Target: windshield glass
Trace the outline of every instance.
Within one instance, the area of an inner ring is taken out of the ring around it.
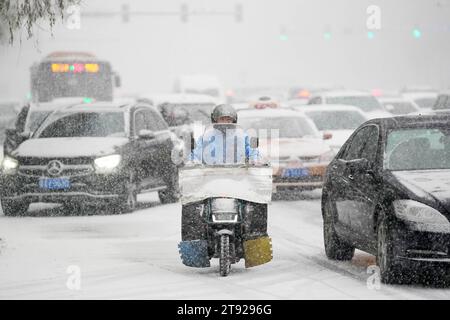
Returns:
[[[319,137],[317,130],[304,118],[300,117],[293,117],[289,118],[285,117],[276,117],[274,118],[261,118],[243,119],[239,122],[242,127],[246,129],[253,129],[257,131],[261,129],[270,130],[274,129],[279,130],[279,138],[292,138],[315,137]]]
[[[318,129],[322,131],[325,130],[350,130],[355,129],[367,120],[359,112],[349,111],[312,111],[310,112],[306,112],[307,116],[312,119]]]
[[[371,96],[341,96],[337,97],[330,97],[326,98],[326,104],[338,104],[349,105],[358,107],[365,112],[375,111],[378,110],[382,110],[381,105],[375,97]]]
[[[159,106],[159,108],[164,119],[165,119],[169,126],[177,126],[185,124],[189,124],[198,121],[205,125],[211,123],[211,114],[214,104],[208,104],[163,104]]]
[[[436,101],[436,98],[419,98],[414,100],[417,105],[421,108],[431,109]]]
[[[387,102],[383,104],[386,110],[395,115],[402,115],[410,113],[415,112],[417,111],[411,103],[407,102]]]
[[[53,120],[44,127],[39,130],[36,134],[37,138],[71,137],[126,137],[124,115],[122,112],[84,112],[82,113],[62,113],[58,114],[58,118]]]
[[[388,135],[386,146],[384,165],[386,169],[393,170],[420,170],[443,169],[450,169],[450,128],[421,128],[419,129],[402,129],[391,131]]]
[[[38,129],[39,126],[52,111],[32,111],[29,116],[29,118],[26,126],[26,130],[30,132],[33,132]]]

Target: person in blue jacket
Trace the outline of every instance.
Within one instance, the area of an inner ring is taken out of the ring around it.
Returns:
[[[246,163],[258,160],[259,156],[258,149],[251,147],[251,138],[244,130],[236,126],[237,120],[237,113],[231,105],[227,104],[219,104],[213,110],[211,116],[211,121],[213,125],[204,132],[202,136],[197,139],[195,147],[190,156],[191,160],[201,161],[206,164],[210,165],[214,165],[238,163]]]

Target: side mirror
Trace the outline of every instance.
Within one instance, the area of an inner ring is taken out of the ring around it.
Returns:
[[[120,86],[121,88],[121,77],[117,74],[115,74],[114,77],[114,81],[115,87],[119,88]]]
[[[368,159],[363,158],[359,159],[351,160],[347,162],[347,166],[349,166],[353,172],[358,173],[370,173],[368,172],[372,170],[372,168],[370,163]]]
[[[323,134],[323,140],[328,140],[332,139],[333,135],[331,134],[333,133],[325,132]]]
[[[141,139],[146,140],[150,140],[155,138],[156,136],[154,132],[150,130],[143,129],[139,131],[138,136]]]
[[[195,140],[193,136],[194,135],[191,135],[190,144],[190,151],[193,152],[191,151],[195,150],[196,144]]]
[[[18,134],[21,139],[26,140],[30,138],[31,137],[31,133],[29,132],[23,132]]]
[[[259,138],[257,137],[251,137],[250,140],[250,144],[251,148],[255,149],[259,147]]]

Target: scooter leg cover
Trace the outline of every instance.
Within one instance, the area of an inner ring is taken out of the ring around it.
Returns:
[[[272,246],[270,237],[261,237],[256,239],[248,240],[244,241],[244,249],[245,267],[247,268],[256,266],[267,263],[272,260]]]
[[[183,241],[179,243],[179,252],[181,256],[182,262],[185,266],[201,268],[210,267],[210,263],[208,253],[208,242],[205,240],[193,240],[189,241]]]

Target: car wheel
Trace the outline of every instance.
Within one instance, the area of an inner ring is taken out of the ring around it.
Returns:
[[[401,283],[401,275],[399,267],[396,263],[394,253],[393,255],[395,242],[394,243],[387,219],[384,215],[381,215],[377,227],[377,257],[376,255],[377,264],[380,269],[380,274],[381,282],[388,284]]]
[[[323,224],[324,243],[326,256],[330,259],[343,261],[352,259],[354,254],[355,248],[341,240],[337,234],[335,230],[332,207],[332,205],[328,199],[325,196],[322,202]]]
[[[19,200],[6,200],[2,199],[1,202],[2,209],[5,216],[20,216],[24,215],[27,211],[29,207],[29,203]]]
[[[191,204],[182,206],[181,225],[181,235],[182,241],[199,240],[206,239],[206,232],[205,225],[198,209],[199,205],[197,204]]]
[[[167,184],[167,185],[166,189],[158,191],[158,194],[160,201],[162,204],[175,203],[179,201],[180,195],[178,179],[178,171],[176,171],[172,176],[170,180]]]

